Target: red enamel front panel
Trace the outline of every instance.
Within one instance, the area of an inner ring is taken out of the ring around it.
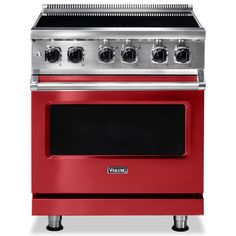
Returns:
[[[203,193],[203,115],[204,91],[58,91],[42,92],[34,91],[32,94],[32,193],[37,193],[145,193]],[[51,104],[184,104],[186,109],[186,152],[184,156],[174,157],[150,156],[80,156],[76,155],[70,156],[60,155],[50,156],[49,147],[50,138],[49,125],[49,109]],[[126,166],[130,169],[128,174],[107,174],[107,166]]]
[[[88,76],[90,75],[82,76],[75,76],[77,75],[69,76],[62,76],[54,75],[56,76],[49,75],[51,76],[40,76],[39,79],[40,82],[197,82],[198,79],[197,76],[185,75],[187,76],[173,76],[175,75],[169,76],[164,76],[166,75],[160,76],[155,76],[151,75],[147,76],[133,76],[135,75],[129,76],[124,76],[110,75],[104,76],[98,75]]]
[[[198,215],[203,214],[203,199],[137,199],[88,199],[84,198],[80,199],[65,199],[61,198],[53,199],[37,199],[33,199],[32,209],[34,215]]]

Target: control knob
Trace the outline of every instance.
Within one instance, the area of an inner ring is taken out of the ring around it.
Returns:
[[[99,60],[102,62],[107,63],[113,62],[115,54],[115,53],[114,49],[110,47],[104,46],[105,47],[101,47],[98,53]]]
[[[165,63],[167,61],[168,53],[166,48],[162,47],[155,47],[154,49],[153,47],[152,54],[152,61],[156,63]]]
[[[190,62],[190,52],[189,48],[185,47],[178,47],[175,52],[175,56],[176,62],[184,64]]]
[[[70,47],[68,50],[67,54],[68,58],[68,62],[69,61],[73,63],[79,63],[81,60],[82,62],[82,60],[84,56],[84,49],[80,47]]]
[[[126,63],[133,63],[137,61],[137,52],[135,48],[130,46],[126,47],[124,47],[121,52],[122,61]]]
[[[51,63],[54,63],[58,61],[61,57],[61,48],[57,47],[48,47],[47,49],[46,47],[45,54],[45,60]]]

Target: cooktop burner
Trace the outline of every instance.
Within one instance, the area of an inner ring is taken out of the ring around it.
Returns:
[[[151,15],[143,15],[139,16],[134,14],[135,15],[130,16],[122,14],[121,16],[115,15],[107,16],[103,15],[95,16],[91,15],[91,16],[82,15],[70,16],[41,16],[35,28],[48,27],[192,27],[200,27],[192,14],[188,13],[179,13],[175,12],[163,13],[165,12]]]

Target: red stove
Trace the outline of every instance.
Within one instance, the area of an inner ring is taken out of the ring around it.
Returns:
[[[73,215],[174,215],[173,229],[177,231],[188,231],[187,215],[203,215],[203,158],[204,92],[205,84],[203,71],[204,67],[204,50],[205,32],[194,14],[191,5],[44,5],[41,13],[32,30],[32,77],[31,81],[32,101],[32,215],[47,215],[49,220],[47,229],[55,231],[63,228],[61,222],[62,216]]]

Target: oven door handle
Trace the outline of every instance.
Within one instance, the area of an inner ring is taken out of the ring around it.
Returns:
[[[98,91],[107,91],[105,90],[112,91],[128,91],[132,90],[136,91],[157,90],[196,90],[203,89],[203,88],[199,82],[144,82],[41,82],[36,85],[31,85],[31,90],[43,91],[76,90]]]
[[[89,91],[140,91],[173,90],[201,90],[205,89],[205,82],[199,79],[195,82],[38,82],[38,80],[34,75],[31,80],[31,90],[34,91],[63,91],[61,90],[68,91],[84,91],[82,90]]]

